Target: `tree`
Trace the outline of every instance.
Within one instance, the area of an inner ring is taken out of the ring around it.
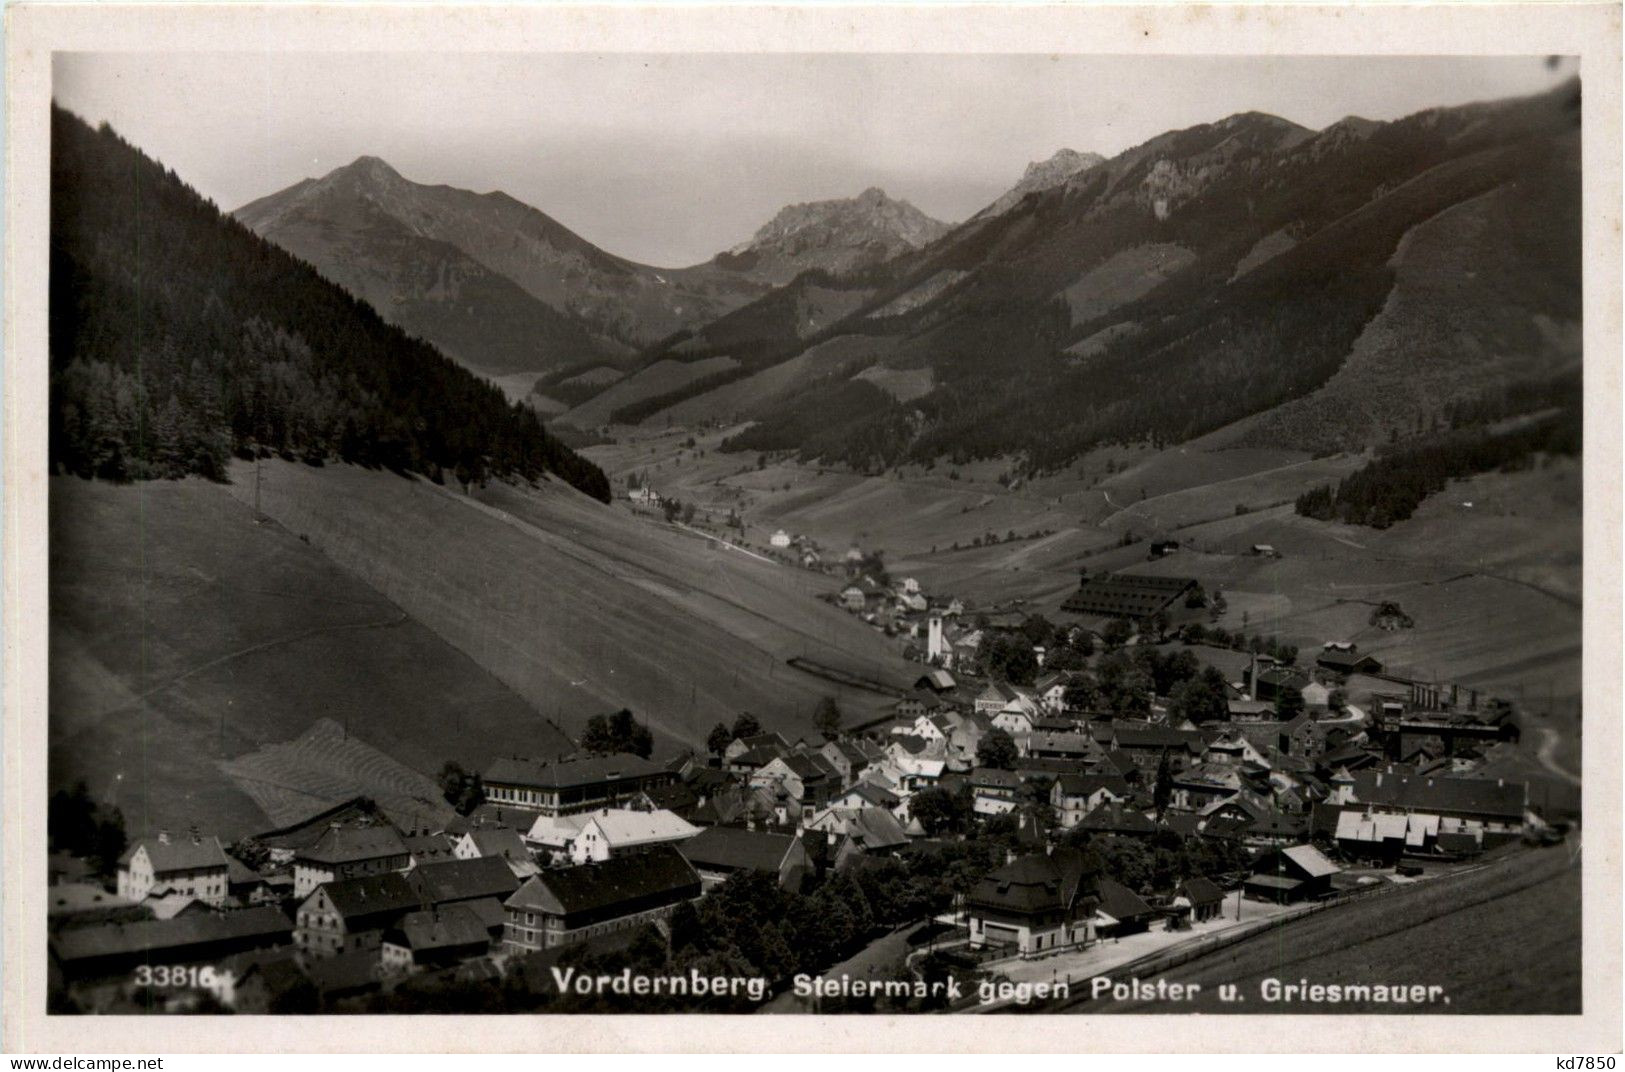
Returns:
[[[1149,715],[1153,681],[1141,664],[1120,652],[1114,652],[1102,658],[1095,667],[1103,705],[1120,718],[1142,718]]]
[[[732,732],[734,738],[739,739],[755,736],[763,732],[760,723],[750,712],[742,712],[733,723]]]
[[[1013,635],[989,630],[985,630],[978,651],[978,657],[985,671],[989,676],[1021,685],[1030,685],[1036,678],[1039,669],[1035,653],[1025,637],[1019,634]]]
[[[647,759],[652,752],[653,744],[652,735],[647,727],[637,721],[629,709],[623,708],[608,716],[597,715],[590,718],[585,726],[580,743],[583,750],[598,755],[628,753]]]
[[[1023,621],[1020,627],[1020,632],[1027,640],[1030,646],[1043,646],[1047,648],[1054,644],[1056,629],[1043,615],[1028,615]]]
[[[1209,615],[1211,621],[1216,622],[1227,612],[1227,602],[1222,591],[1214,593],[1209,603]]]
[[[1013,738],[1001,728],[995,727],[982,737],[977,746],[976,754],[979,766],[1006,770],[1013,769],[1019,758],[1019,753]]]
[[[1113,618],[1105,627],[1102,632],[1102,639],[1108,650],[1114,651],[1124,646],[1133,634],[1133,626],[1126,618]]]
[[[1347,708],[1347,697],[1345,691],[1341,689],[1334,689],[1329,692],[1327,703],[1328,709],[1332,714],[1342,714]]]
[[[468,815],[484,801],[485,797],[482,778],[477,772],[468,772],[456,761],[447,761],[441,769],[438,780],[444,798],[459,814]]]
[[[615,751],[607,717],[602,714],[591,716],[584,727],[579,746],[585,751],[596,754],[605,754]]]
[[[1165,747],[1161,755],[1156,774],[1153,793],[1154,806],[1159,819],[1166,808],[1171,797],[1173,777],[1170,762],[1169,753]]]
[[[959,803],[949,791],[935,786],[915,793],[909,800],[909,815],[918,821],[927,834],[934,837],[958,831],[962,826],[965,817]]]
[[[1203,672],[1176,685],[1169,697],[1168,708],[1170,719],[1175,721],[1188,720],[1196,724],[1229,720],[1228,688],[1222,673],[1213,667],[1207,667]]]
[[[714,755],[721,756],[735,737],[724,723],[718,722],[706,737],[706,745],[708,752]]]
[[[1071,678],[1063,689],[1063,704],[1068,711],[1087,712],[1096,708],[1100,702],[1100,690],[1094,679],[1086,673],[1078,673]]]
[[[1165,611],[1159,609],[1151,617],[1150,622],[1151,630],[1159,642],[1165,639],[1169,626],[1169,618]]]
[[[813,727],[827,740],[833,741],[840,736],[843,715],[834,698],[826,696],[818,702],[813,715]]]
[[[1276,708],[1278,716],[1282,721],[1289,721],[1304,711],[1306,706],[1304,697],[1300,689],[1291,685],[1286,685],[1279,691],[1276,702]]]
[[[114,808],[106,817],[98,820],[94,844],[89,858],[98,875],[110,877],[116,873],[122,856],[127,846],[127,838],[123,816],[119,809]]]

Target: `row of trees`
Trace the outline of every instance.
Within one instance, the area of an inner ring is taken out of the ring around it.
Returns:
[[[1577,406],[1501,433],[1483,429],[1453,432],[1390,448],[1336,485],[1319,487],[1303,493],[1296,501],[1296,513],[1306,517],[1384,528],[1410,517],[1424,499],[1444,489],[1453,480],[1491,471],[1507,472],[1530,467],[1539,454],[1578,456],[1582,445],[1581,413]]]
[[[605,474],[545,432],[534,409],[507,401],[499,388],[461,368],[426,343],[385,323],[375,311],[230,218],[104,126],[97,131],[62,109],[53,109],[49,334],[51,387],[50,456],[60,471],[112,480],[167,478],[193,473],[222,480],[230,454],[266,453],[316,464],[332,459],[470,483],[506,474],[533,480],[551,472],[606,503],[611,493]]]
[[[1206,644],[1238,651],[1270,656],[1285,665],[1295,665],[1300,649],[1295,645],[1284,643],[1276,636],[1250,635],[1241,630],[1231,632],[1219,627],[1205,627],[1198,623],[1190,623],[1180,630],[1180,639],[1187,644]]]
[[[653,737],[647,726],[637,721],[629,709],[623,708],[609,715],[596,715],[589,718],[584,728],[580,743],[582,750],[595,754],[603,755],[619,753],[628,753],[647,759],[653,752]]]
[[[722,755],[733,741],[758,735],[763,731],[759,720],[749,712],[742,712],[734,721],[731,727],[721,722],[717,723],[707,735],[706,743],[708,752],[718,756]]]

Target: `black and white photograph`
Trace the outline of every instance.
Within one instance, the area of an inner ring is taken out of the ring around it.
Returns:
[[[1618,391],[1619,353],[1588,353],[1585,129],[1594,72],[1576,54],[1368,54],[876,51],[303,49],[247,33],[236,47],[49,51],[48,234],[39,425],[48,611],[39,620],[43,799],[18,851],[38,856],[31,1015],[86,1018],[645,1014],[826,1016],[1158,1016],[1478,1017],[1600,1014],[1585,988],[1588,869],[1619,879],[1617,799],[1582,809],[1583,769],[1604,742],[1582,668],[1593,598],[1587,470],[1595,394]]]

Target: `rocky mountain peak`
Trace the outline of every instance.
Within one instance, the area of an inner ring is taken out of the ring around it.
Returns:
[[[1074,175],[1103,163],[1105,159],[1099,154],[1062,148],[1045,160],[1029,162],[1018,183],[982,212],[983,217],[1000,215],[1016,205],[1027,195],[1061,185]]]
[[[945,234],[951,226],[926,215],[906,200],[892,198],[880,187],[869,187],[854,197],[787,205],[749,239],[723,255],[724,261],[776,282],[784,282],[805,270],[816,268],[838,272],[884,260],[910,250],[919,249]]]

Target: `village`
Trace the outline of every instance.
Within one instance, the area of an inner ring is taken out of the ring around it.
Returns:
[[[1467,688],[1400,679],[1354,644],[1333,638],[1311,653],[1208,626],[1213,601],[1196,579],[1084,573],[1058,625],[1014,607],[977,610],[886,575],[878,557],[852,551],[830,600],[895,636],[920,675],[884,718],[853,726],[829,700],[811,715],[812,735],[789,741],[745,713],[718,722],[704,748],[657,761],[630,711],[603,720],[578,754],[557,757],[495,756],[480,772],[442,771],[445,800],[408,805],[356,797],[273,831],[167,830],[124,846],[112,874],[66,852],[52,855],[50,913],[53,1002],[84,1011],[316,1011],[442,1007],[452,991],[504,1008],[580,1008],[548,981],[554,967],[729,963],[779,993],[768,1008],[810,1012],[810,1002],[783,994],[792,977],[857,962],[874,978],[1014,985],[1083,977],[1201,936],[1447,872],[1502,848],[1559,841],[1578,816],[1574,803],[1495,773],[1496,757],[1519,742],[1520,717],[1510,704]],[[838,916],[785,935],[790,953],[750,948],[780,914]]]

